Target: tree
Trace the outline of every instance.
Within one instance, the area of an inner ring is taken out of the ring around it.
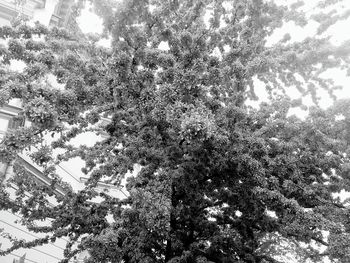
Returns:
[[[0,160],[13,163],[15,174],[13,180],[19,187],[16,200],[11,200],[3,186],[0,207],[23,214],[23,222],[31,231],[47,233],[47,237],[30,242],[13,239],[13,247],[0,253],[5,254],[21,247],[29,248],[66,236],[70,239],[65,252],[65,262],[81,251],[87,250],[90,254],[89,262],[285,262],[287,255],[299,262],[319,262],[326,257],[336,262],[349,262],[350,252],[347,245],[350,240],[348,206],[332,195],[342,190],[349,191],[349,141],[350,101],[338,100],[331,109],[323,110],[317,106],[319,89],[325,89],[332,97],[335,88],[332,80],[322,78],[321,74],[331,68],[349,69],[349,43],[334,47],[323,33],[334,23],[349,16],[349,11],[343,14],[336,11],[323,13],[339,1],[323,1],[318,3],[311,18],[319,22],[318,35],[299,42],[292,42],[288,34],[276,44],[267,47],[266,39],[287,20],[305,27],[308,15],[301,10],[302,0],[288,7],[260,0],[246,1],[215,1],[209,0],[181,1],[133,0],[118,2],[94,1],[96,12],[104,18],[105,34],[112,36],[112,49],[99,47],[94,36],[77,37],[62,29],[48,29],[38,24],[34,28],[23,24],[14,27],[2,27],[0,37],[9,41],[1,50],[2,65],[0,99],[2,105],[12,98],[20,98],[23,102],[23,112],[17,118],[30,120],[32,125],[7,134],[0,146]],[[77,156],[87,162],[83,170],[89,177],[85,190],[76,191],[62,182],[54,167],[61,162]],[[43,167],[45,175],[53,181],[50,186],[40,184],[31,177],[18,160],[17,153],[35,145],[31,158]],[[142,166],[141,173],[127,180],[128,198],[120,200],[94,189],[100,180],[118,186],[129,170],[133,171],[135,164]],[[69,140],[87,131],[103,132],[96,124],[103,116],[112,118],[104,130],[109,136],[92,147],[71,145]],[[300,100],[291,100],[284,92],[295,86],[303,96],[311,95],[315,103],[305,121],[288,114],[290,108],[303,106]],[[262,81],[271,99],[257,110],[246,105],[247,100],[255,98],[254,79]],[[22,73],[9,71],[7,67],[11,60],[21,60],[27,64]],[[65,196],[56,196],[57,204],[51,207],[48,203],[58,185],[64,188]],[[51,73],[64,88],[53,87],[45,79]],[[51,219],[49,227],[36,226],[36,221]],[[49,144],[44,139],[50,133],[55,140]],[[90,201],[98,196],[103,200],[97,203]],[[107,222],[108,214],[113,216],[114,223]],[[56,155],[52,151],[64,149],[64,153]],[[165,50],[158,48],[161,43],[169,48]]]

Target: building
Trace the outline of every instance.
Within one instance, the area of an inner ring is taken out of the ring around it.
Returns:
[[[45,8],[46,2],[46,0],[29,0],[24,2],[23,0],[1,0],[0,3],[0,25],[9,25],[11,20],[16,17],[20,14],[25,17],[29,19],[33,17],[36,9],[41,9]],[[25,3],[23,4],[20,3]]]
[[[0,26],[6,25],[10,25],[11,20],[12,20],[20,15],[25,18],[32,20],[39,21],[43,24],[49,26],[65,27],[67,29],[75,32],[80,30],[75,20],[74,5],[75,0],[0,0]]]
[[[28,20],[37,21],[47,26],[53,26],[64,27],[69,30],[80,31],[75,19],[73,9],[74,0],[0,0],[0,26],[11,25],[11,21],[20,15]],[[20,249],[15,251],[9,255],[0,258],[1,263],[25,262],[40,263],[55,263],[59,261],[63,258],[63,252],[67,240],[60,239],[55,242],[31,249]],[[0,211],[0,231],[8,232],[12,235],[28,241],[45,236],[38,233],[31,233],[24,227],[17,222],[21,217],[8,211]],[[15,116],[21,111],[21,102],[18,100],[13,100],[8,104],[0,109],[0,142],[6,133],[23,125],[29,125],[29,123],[22,123],[16,120]],[[31,162],[29,157],[24,154],[19,155],[20,160],[27,170],[39,181],[45,184],[50,183],[49,179],[43,176],[40,168]],[[61,174],[65,174],[65,177],[71,179],[73,187],[78,189],[83,187],[82,181],[71,173],[64,167],[59,167]],[[11,176],[13,172],[10,163],[0,163],[0,183],[4,181]],[[7,239],[0,236],[0,249],[4,249],[11,244]],[[16,185],[10,185],[8,191],[10,194],[16,192]],[[86,252],[85,255],[78,255],[76,262],[82,262],[82,259],[86,257]],[[57,195],[64,195],[64,190],[57,188]]]
[[[63,257],[63,252],[67,240],[63,239],[58,239],[55,243],[51,243],[40,247],[29,249],[23,249],[17,250],[9,255],[0,258],[0,263],[10,263],[17,262],[14,260],[20,260],[21,256],[24,262],[44,263],[48,262],[53,263],[60,261]],[[44,234],[30,232],[23,226],[16,222],[20,219],[20,216],[9,211],[0,211],[0,233],[2,229],[4,233],[9,233],[14,236],[29,241],[45,236]],[[0,109],[0,142],[7,132],[9,132],[23,125],[28,125],[30,124],[16,121],[16,115],[22,110],[20,100],[12,100],[11,102]],[[32,163],[29,157],[24,154],[18,156],[21,162],[29,173],[39,182],[45,184],[50,184],[49,178],[45,177],[41,171],[41,168]],[[0,183],[5,183],[13,174],[11,163],[0,163]],[[14,184],[9,184],[7,191],[10,195],[10,197],[13,196],[18,187]],[[1,248],[4,249],[10,245],[10,242],[6,238],[0,237]],[[56,191],[56,195],[63,195],[65,194],[63,189],[58,187]],[[67,174],[66,177],[72,177],[72,174]],[[68,170],[62,170],[62,172],[68,173]],[[25,258],[23,259],[23,254],[25,254]]]
[[[74,1],[70,0],[59,0],[55,7],[49,23],[50,26],[54,26],[63,27],[73,32],[80,32],[79,26],[78,25],[75,19],[74,11],[73,9]]]
[[[21,110],[19,101],[14,101],[10,104],[6,105],[2,108],[0,110],[0,142],[7,132],[18,127],[18,126],[22,124],[16,122],[14,118]],[[0,162],[0,182],[1,182],[5,179],[6,173],[7,175],[9,168],[9,164]]]

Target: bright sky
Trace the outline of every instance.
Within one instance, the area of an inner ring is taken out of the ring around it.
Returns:
[[[308,25],[303,28],[295,25],[293,22],[286,23],[283,27],[277,29],[268,42],[268,45],[275,43],[281,39],[286,32],[289,33],[294,41],[301,41],[307,37],[315,35],[318,23],[312,20]],[[91,5],[87,5],[87,7],[82,11],[81,15],[78,19],[78,23],[84,33],[102,33],[102,19],[93,13],[93,9]],[[338,23],[327,30],[325,34],[331,36],[331,42],[335,45],[342,44],[345,40],[349,39],[349,35],[350,19],[338,22]],[[350,80],[349,76],[339,70],[329,70],[324,76],[333,78],[335,82],[335,85],[340,85],[346,87]],[[261,83],[256,82],[256,92],[260,99],[259,101],[254,101],[249,103],[256,108],[262,100],[266,100],[267,96]],[[319,0],[307,0],[302,8],[309,16],[314,10],[314,6],[321,1]],[[320,106],[326,108],[332,104],[332,100],[329,99],[328,95],[325,91],[320,90],[321,99]],[[345,0],[343,3],[337,4],[336,7],[340,12],[350,9],[350,0]],[[340,98],[350,97],[350,93],[344,88],[334,93]],[[292,88],[288,90],[288,95],[295,98],[301,97],[300,96],[296,89]],[[304,118],[307,113],[308,112],[296,109],[292,113]],[[286,5],[296,1],[297,0],[274,0],[279,4]],[[110,41],[106,39],[102,39],[99,43],[104,46],[108,47],[110,45]],[[303,100],[304,104],[311,105],[312,103],[311,97],[304,97]]]
[[[303,28],[296,26],[292,23],[287,23],[283,28],[277,29],[274,35],[271,39],[271,44],[277,40],[281,39],[286,32],[290,33],[295,41],[300,41],[307,37],[315,34],[317,23],[312,20],[307,26]],[[93,12],[93,8],[91,4],[87,4],[87,6],[82,10],[81,15],[77,20],[79,25],[81,29],[84,33],[102,33],[102,19]],[[345,40],[349,39],[348,31],[350,23],[350,19],[343,21],[339,22],[334,26],[330,27],[327,31],[328,35],[332,36],[332,44],[340,44]],[[303,8],[307,14],[311,13],[313,8],[312,7],[316,4],[320,2],[320,0],[307,0]],[[350,1],[345,1],[337,6],[339,11],[344,11],[350,8]],[[276,0],[274,1],[280,4],[287,4],[296,1],[286,0]]]
[[[77,21],[83,33],[98,33],[98,34],[102,33],[102,23],[103,23],[102,19],[93,12],[92,8],[93,8],[91,4],[87,4],[85,8],[81,11],[81,16],[77,18]]]
[[[276,30],[272,37],[268,40],[268,46],[280,40],[287,31],[291,35],[293,40],[300,41],[315,34],[317,23],[315,22],[311,22],[303,28],[297,26],[292,23],[286,23],[283,27]],[[102,34],[102,19],[94,13],[92,5],[87,5],[85,9],[81,11],[81,15],[77,20],[78,23],[81,29],[84,33],[91,33]],[[326,33],[330,35],[333,44],[338,45],[347,39],[350,38],[347,30],[350,26],[350,19],[338,23],[334,26],[330,27]],[[350,83],[350,78],[345,73],[338,70],[330,70],[328,73],[328,77],[333,77],[336,85],[340,85],[346,88],[336,93],[341,98],[350,97],[350,93],[346,89],[347,83]],[[69,163],[63,164],[67,171],[73,175],[76,179],[68,177],[70,182],[77,189],[81,188],[80,182],[75,180],[83,176],[78,169],[69,169],[72,167],[81,167],[83,163],[78,160],[73,160]],[[256,92],[260,99],[259,101],[252,101],[248,103],[257,108],[262,100],[266,100],[267,96],[263,84],[256,81],[255,84],[256,88]],[[325,94],[322,97],[321,106],[326,107],[330,106],[332,102],[324,91],[320,90],[319,92]],[[312,10],[312,7],[320,0],[307,0],[303,10]],[[307,115],[307,111],[304,111],[296,107],[291,113],[303,118]],[[94,143],[94,140],[91,139],[91,135],[79,135],[78,141],[83,142],[81,141]],[[14,61],[11,65],[14,69],[21,71],[24,67],[24,64],[18,61]],[[350,9],[350,1],[346,0],[343,4],[337,6],[340,11]],[[297,98],[301,95],[295,90],[297,89],[290,88],[287,93],[292,97]],[[49,17],[46,12],[38,13],[36,18],[42,20]],[[98,43],[106,47],[110,45],[110,40],[106,39],[102,39]],[[310,97],[303,97],[303,102],[307,105],[313,104]],[[280,4],[286,4],[291,3],[291,0],[274,0]],[[53,8],[57,1],[58,0],[48,1],[50,10]],[[50,76],[48,76],[48,81],[53,85],[58,86],[54,79]],[[166,50],[168,47],[167,43],[162,42],[159,48]]]
[[[307,37],[315,34],[316,22],[312,22],[304,28],[297,27],[292,23],[287,23],[281,28],[276,30],[274,34],[269,41],[270,45],[282,38],[286,32],[290,33],[292,37],[295,41],[300,41]],[[102,19],[92,12],[92,6],[88,5],[82,12],[80,17],[78,19],[78,23],[81,29],[85,33],[102,33]],[[78,180],[82,175],[77,167],[83,166],[83,163],[79,160],[73,160],[68,163],[62,164],[63,169],[59,171],[66,181],[70,182],[76,189],[80,189],[82,186]],[[334,45],[338,45],[350,37],[349,33],[350,23],[350,19],[338,23],[334,26],[330,27],[326,33],[333,37],[331,39]],[[346,89],[347,84],[350,83],[350,78],[338,70],[329,71],[328,76],[332,76],[336,85],[341,85],[345,87],[344,89],[338,92],[339,98],[350,97],[350,93]],[[47,12],[47,8],[45,12],[38,12],[36,15],[36,19],[44,22],[49,21],[51,12]],[[303,10],[310,10],[317,3],[321,0],[305,0],[306,4]],[[350,0],[346,0],[337,7],[341,10],[350,9]],[[263,100],[266,96],[263,91],[263,86],[256,83],[258,88],[257,93]],[[326,107],[333,103],[324,95],[320,105]],[[85,138],[79,137],[80,141],[92,142],[91,135],[81,135]],[[99,44],[107,47],[111,44],[109,39],[103,39],[99,41]],[[48,8],[53,10],[53,9],[58,0],[47,1]],[[11,262],[14,256],[12,255],[5,258],[1,258],[1,262]],[[15,62],[11,66],[19,70],[23,69],[23,65]],[[296,109],[294,113],[301,117],[305,116],[306,112]],[[287,0],[274,0],[277,2],[283,4],[289,4],[295,1]],[[12,229],[13,233],[17,231],[16,235],[23,236],[23,234],[20,230]],[[290,90],[289,95],[298,97],[297,92]],[[37,252],[37,256],[32,256],[32,258],[41,258],[44,254]],[[310,104],[310,98],[303,98],[305,104]],[[43,247],[44,251],[48,251],[52,252],[52,248]],[[18,255],[23,255],[24,251],[17,251]],[[252,105],[260,103],[260,102],[252,102]],[[343,193],[342,198],[347,197]],[[0,225],[0,227],[9,227],[5,225],[4,226]],[[48,77],[50,82],[54,81]],[[67,173],[73,175],[68,177]],[[164,48],[166,44],[165,44],[160,48]],[[52,254],[59,255],[58,252]],[[63,246],[63,244],[58,244],[59,246]],[[8,215],[9,217],[15,215]],[[34,250],[32,253],[36,253]]]

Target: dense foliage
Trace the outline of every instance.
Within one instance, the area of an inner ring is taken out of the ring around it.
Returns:
[[[303,12],[301,0],[290,6],[281,6],[271,1],[255,0],[160,0],[137,0],[119,1],[97,0],[94,9],[104,18],[105,35],[112,37],[112,48],[97,46],[98,37],[91,35],[80,38],[62,29],[48,29],[38,24],[32,28],[24,24],[0,28],[0,37],[5,41],[1,47],[0,106],[14,97],[23,101],[23,111],[17,118],[29,120],[31,125],[8,133],[0,145],[0,160],[13,164],[15,176],[11,179],[18,187],[16,200],[10,199],[5,186],[1,189],[0,207],[23,215],[23,224],[33,231],[47,233],[47,237],[30,242],[13,238],[13,247],[0,253],[5,254],[21,247],[33,247],[66,236],[70,240],[65,251],[65,262],[81,251],[87,250],[90,254],[89,262],[180,262],[287,262],[288,258],[294,258],[294,262],[320,262],[326,257],[335,262],[350,262],[350,228],[349,221],[350,211],[346,203],[334,197],[334,193],[350,189],[349,173],[350,101],[336,101],[333,107],[323,110],[316,106],[309,108],[309,116],[304,120],[288,115],[290,108],[302,106],[301,100],[292,100],[285,94],[288,89],[297,88],[301,97],[310,95],[317,106],[318,90],[323,89],[332,97],[335,87],[332,80],[322,78],[322,73],[331,68],[349,69],[349,45],[333,46],[324,34],[331,25],[349,16],[349,12],[327,11],[341,1],[319,1],[311,15]],[[89,178],[83,191],[73,191],[56,172],[56,164],[78,156],[87,163],[83,170]],[[319,24],[317,35],[295,43],[288,34],[276,44],[267,45],[267,39],[288,20],[304,27],[312,18]],[[118,186],[128,172],[136,166],[142,167],[141,171],[127,180],[128,197],[121,200],[95,190],[99,180]],[[23,167],[17,153],[30,148],[33,161],[42,167],[45,175],[52,180],[52,185],[44,185],[35,180]],[[87,131],[108,133],[107,138],[90,147],[72,145],[70,140]],[[247,106],[247,100],[256,98],[254,84],[258,80],[262,81],[271,99],[257,109]],[[14,59],[22,61],[27,65],[21,72],[10,70],[8,66]],[[103,116],[112,119],[103,130],[97,125]],[[50,225],[43,227],[35,223],[49,218]],[[47,79],[54,76],[61,85],[56,87]],[[57,186],[64,190],[65,196],[56,195]],[[108,214],[113,216],[113,223],[107,220]],[[49,143],[45,138],[51,135],[53,141]],[[55,197],[56,204],[48,204]]]

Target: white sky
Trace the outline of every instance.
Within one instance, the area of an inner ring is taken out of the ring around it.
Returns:
[[[315,22],[311,22],[303,28],[297,26],[292,23],[287,23],[281,28],[277,29],[271,38],[269,39],[268,44],[270,45],[280,40],[286,32],[290,33],[294,41],[300,41],[307,37],[315,34],[317,23]],[[87,5],[81,14],[77,21],[81,29],[84,33],[91,33],[102,34],[102,19],[95,14],[91,5]],[[350,26],[350,19],[340,22],[330,28],[326,33],[332,36],[332,42],[336,45],[340,44],[348,38],[349,38],[348,29]],[[338,70],[329,70],[328,76],[333,78],[336,85],[341,85],[345,88],[337,93],[341,98],[350,97],[350,93],[346,89],[347,83],[350,83],[350,78]],[[74,177],[79,179],[83,174],[76,167],[81,167],[83,162],[78,160],[73,160],[68,163],[62,164]],[[256,92],[260,99],[259,101],[252,101],[248,103],[256,108],[262,100],[266,100],[267,97],[263,84],[256,81]],[[36,14],[36,19],[41,19],[41,21],[46,21],[50,17],[46,14],[54,7],[57,0],[48,0],[47,3],[47,12],[40,12]],[[94,143],[94,140],[91,135],[85,134],[78,137],[74,142],[85,142]],[[322,107],[329,107],[332,103],[327,94],[322,90],[318,93],[325,93],[322,97],[321,104]],[[302,118],[306,116],[307,112],[295,107],[291,113],[296,115]],[[307,0],[304,9],[309,10],[320,0]],[[23,70],[23,64],[15,60],[11,65],[11,69]],[[290,88],[287,93],[292,97],[297,98],[301,95],[295,90],[297,89]],[[339,6],[339,10],[350,9],[350,1],[346,0],[345,3]],[[78,183],[74,178],[70,178],[69,183],[72,183],[75,188],[79,190]],[[303,102],[308,105],[312,104],[311,97],[303,97]],[[110,40],[104,39],[99,42],[106,47],[110,44]],[[167,50],[168,46],[166,42],[162,42],[159,48],[163,50]],[[289,0],[274,0],[279,3],[283,4],[292,2]],[[55,84],[54,78],[51,76],[48,77],[48,82]]]
[[[269,40],[268,43],[270,45],[280,40],[286,32],[290,33],[294,41],[300,41],[315,34],[317,23],[315,22],[311,22],[303,28],[294,25],[294,23],[286,23],[282,28],[278,29]],[[77,20],[78,23],[83,33],[102,34],[102,19],[95,14],[91,5],[87,5],[85,9],[81,11],[81,15]],[[82,185],[76,180],[83,176],[79,167],[83,167],[83,161],[76,158],[61,165],[67,171],[59,171],[64,179],[71,184],[76,189],[81,189]],[[347,32],[350,25],[350,19],[331,27],[326,33],[331,34],[333,43],[337,45],[349,38]],[[338,70],[330,70],[328,75],[333,77],[336,85],[341,85],[345,87],[350,82],[350,78]],[[250,101],[249,104],[257,108],[260,102],[267,99],[267,95],[263,84],[256,80],[255,84],[256,88],[256,92],[259,97],[259,101]],[[76,146],[80,143],[84,142],[84,144],[93,144],[95,140],[91,134],[82,134],[73,141]],[[332,102],[324,91],[320,89],[319,93],[324,93],[320,104],[323,108],[330,106]],[[303,118],[307,115],[307,111],[304,111],[299,108],[294,108],[289,114],[295,114],[301,118]],[[297,98],[301,96],[296,89],[290,88],[287,93],[292,97]],[[318,2],[318,0],[307,0],[306,3],[305,9],[308,10]],[[337,93],[342,98],[350,97],[350,93],[345,88]],[[104,39],[98,42],[104,46],[108,47],[110,44],[110,40]],[[311,105],[312,101],[310,97],[304,97],[303,100],[304,104]],[[168,46],[166,42],[162,42],[159,47],[160,49],[167,50]],[[19,70],[21,69],[21,65],[16,62],[15,61],[13,66]],[[292,2],[285,0],[275,0],[282,4]],[[350,1],[346,0],[346,7],[350,9]],[[51,77],[47,80],[53,84],[55,84]],[[52,4],[58,0],[50,0],[51,4]],[[67,176],[67,172],[73,176]],[[43,14],[41,15],[45,18]]]
[[[288,23],[281,28],[276,30],[274,34],[269,41],[269,45],[281,39],[286,32],[290,33],[293,40],[300,41],[309,36],[313,36],[315,34],[316,22],[312,22],[304,28],[297,27],[292,23]],[[78,23],[81,29],[85,33],[102,33],[102,19],[92,12],[92,6],[87,6],[82,12],[80,17],[78,19]],[[332,36],[331,40],[335,45],[339,45],[345,40],[350,38],[349,32],[350,24],[350,19],[338,23],[327,30],[327,34]],[[350,83],[350,78],[338,70],[330,70],[328,75],[333,77],[335,84],[344,86],[343,90],[339,91],[338,94],[340,98],[350,97],[350,92],[347,91],[347,84]],[[78,179],[82,174],[79,167],[84,166],[81,160],[73,160],[68,163],[62,164],[62,167]],[[48,24],[51,14],[50,10],[52,11],[58,0],[47,0],[47,7],[45,12],[38,12],[35,14],[35,18]],[[81,184],[80,184],[72,178],[63,174],[67,172],[62,171],[62,176],[77,189],[81,188]],[[305,10],[309,10],[321,0],[305,0],[306,4],[304,8]],[[320,105],[327,108],[332,102],[324,95]],[[345,8],[350,9],[350,0],[346,0],[338,7],[345,10]],[[84,135],[78,139],[82,139],[79,141],[91,142],[93,141],[90,135]],[[99,41],[100,44],[107,47],[110,45],[110,40],[104,39]],[[261,87],[257,93],[263,100],[266,95],[263,91],[263,87]],[[296,109],[294,113],[301,117],[305,116],[306,113],[298,109]],[[1,262],[12,262],[13,256],[9,256],[5,258],[1,258]],[[289,4],[295,1],[285,0],[274,0],[277,2],[283,4]],[[11,66],[20,70],[22,65],[15,63]],[[15,229],[10,230],[18,233],[15,234],[23,237],[23,233]],[[304,103],[309,104],[311,103],[310,98],[303,98]],[[298,94],[291,91],[289,95],[298,97]],[[52,248],[48,248],[42,247],[43,250],[52,251]],[[166,43],[159,47],[166,50]],[[15,252],[19,255],[23,255],[24,251]],[[252,105],[256,105],[261,102],[252,102]],[[42,253],[37,253],[37,255],[43,257]],[[51,257],[50,262],[56,262]],[[0,225],[0,227],[6,227],[6,225]]]
[[[283,27],[277,29],[270,39],[269,39],[267,44],[270,45],[278,41],[288,32],[294,41],[301,41],[307,37],[313,36],[316,34],[316,30],[318,23],[314,21],[310,21],[308,25],[303,28],[295,25],[293,22],[286,23]],[[78,19],[78,24],[84,33],[102,33],[102,19],[93,13],[92,6],[88,5],[82,12],[80,17]],[[331,42],[335,45],[339,45],[349,38],[350,19],[341,21],[330,27],[324,34],[331,36]],[[339,70],[331,69],[324,76],[333,78],[335,82],[335,85],[340,85],[345,88],[334,93],[340,98],[345,98],[350,97],[350,93],[347,91],[346,87],[350,81],[349,76]],[[257,107],[262,100],[266,100],[267,95],[263,87],[256,81],[256,92],[260,99],[259,101],[253,101],[248,104]],[[319,0],[307,0],[302,8],[306,13],[308,15],[312,14],[315,5],[321,1]],[[325,91],[320,90],[321,98],[320,106],[326,108],[333,103],[329,98]],[[350,0],[346,0],[342,3],[336,5],[337,9],[342,12],[350,8]],[[298,109],[294,109],[292,114],[296,114],[301,117],[305,117],[308,112]],[[292,88],[288,90],[288,95],[297,98],[301,96],[296,90]],[[279,4],[285,5],[295,2],[295,0],[274,0]],[[310,106],[312,103],[311,97],[303,97],[303,103]],[[99,43],[104,46],[108,47],[110,44],[110,40],[102,39]],[[164,49],[164,44],[158,48]]]
[[[103,25],[103,23],[102,19],[93,12],[91,4],[87,4],[85,8],[81,11],[81,16],[77,18],[77,21],[83,33],[94,33],[101,34],[103,29],[102,23]]]

